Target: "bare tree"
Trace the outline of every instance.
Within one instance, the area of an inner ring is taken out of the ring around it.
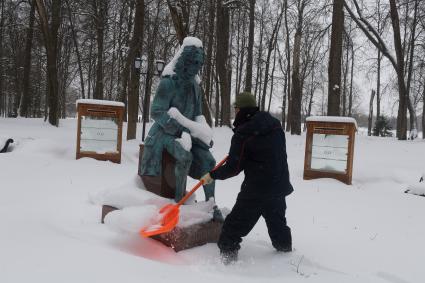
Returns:
[[[144,19],[144,0],[136,0],[136,10],[134,18],[135,19],[132,38],[130,42],[129,50],[126,62],[126,66],[127,72],[130,72],[130,83],[128,91],[128,117],[127,140],[135,139],[136,135],[138,118],[139,101],[139,97],[138,93],[139,87],[140,75],[139,71],[135,68],[133,63],[137,55],[141,54],[141,45],[143,41]]]
[[[167,0],[167,2],[176,33],[177,38],[180,44],[182,44],[184,39],[189,33],[190,8],[190,4],[189,1],[181,0]]]
[[[372,132],[372,128],[373,110],[373,104],[374,98],[376,93],[374,89],[372,89],[370,99],[369,108],[368,125],[368,136],[371,136]]]
[[[30,1],[30,9],[29,22],[25,46],[25,55],[23,70],[24,71],[23,78],[23,82],[22,95],[20,103],[19,111],[20,116],[28,117],[28,111],[30,96],[30,83],[31,61],[31,56],[33,36],[35,16],[35,0]]]
[[[229,19],[230,21],[229,12],[229,8],[225,7],[221,1],[217,1],[217,18],[220,19],[217,23],[216,27],[217,41],[217,52],[216,59],[217,73],[219,80],[220,89],[221,105],[221,114],[220,125],[230,126],[230,92],[231,90],[229,76],[228,72],[230,68],[229,63]]]
[[[252,88],[252,78],[253,60],[254,38],[255,16],[255,8],[256,0],[250,0],[249,3],[250,4],[249,9],[249,29],[248,50],[247,59],[246,70],[245,91],[250,92],[251,92]]]
[[[95,90],[93,95],[94,99],[98,99],[102,100],[103,98],[104,85],[103,78],[104,39],[106,26],[106,22],[108,10],[108,0],[92,0],[91,4],[92,4],[93,13],[94,21],[96,29],[97,57],[96,68],[96,73]]]
[[[328,80],[328,116],[340,116],[340,106],[341,84],[341,69],[342,47],[342,43],[344,23],[344,17],[343,6],[344,0],[334,0],[333,3],[332,29],[331,42],[329,57]]]
[[[47,56],[48,93],[48,115],[49,123],[55,126],[59,125],[58,86],[58,68],[57,64],[58,46],[58,32],[61,20],[61,8],[62,0],[51,0],[51,15],[49,20],[45,3],[43,0],[36,0],[36,4],[44,40]]]
[[[292,79],[291,102],[291,134],[301,135],[301,112],[302,90],[302,84],[300,76],[300,61],[301,45],[303,26],[303,22],[304,10],[308,2],[304,0],[300,0],[297,5],[298,13],[298,21],[296,27],[293,52],[293,60]]]
[[[5,0],[0,0],[0,52],[0,116],[6,116],[6,96],[4,92],[3,91],[3,68],[4,70],[3,63],[4,65],[3,55],[4,35],[3,35],[5,19]]]
[[[270,61],[273,50],[275,49],[277,45],[277,41],[278,31],[279,31],[284,10],[282,9],[279,13],[275,24],[268,42],[267,51],[267,55],[265,68],[264,75],[264,82],[263,93],[261,97],[260,109],[264,111],[265,109],[265,104],[266,98],[267,88],[269,77],[269,75]]]
[[[397,74],[397,78],[399,91],[399,106],[397,120],[397,138],[401,140],[406,140],[407,136],[407,93],[406,84],[404,78],[404,59],[403,50],[401,42],[400,29],[400,24],[397,7],[395,1],[396,0],[390,0],[390,13],[394,37],[394,43],[396,54],[396,59],[391,55],[384,41],[377,31],[363,15],[359,6],[356,0],[351,0],[356,7],[357,17],[345,1],[343,4],[351,17],[357,25],[376,48],[380,49],[383,55],[388,58]]]

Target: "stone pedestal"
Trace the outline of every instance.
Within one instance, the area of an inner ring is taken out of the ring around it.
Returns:
[[[209,243],[217,243],[221,232],[222,223],[214,221],[210,221],[210,222],[198,224],[191,225],[191,226],[182,228],[178,227],[174,228],[171,232],[158,235],[151,237],[161,242],[165,245],[172,248],[176,252],[187,249],[203,245]]]
[[[196,224],[183,228],[177,227],[168,233],[166,233],[154,236],[152,238],[161,242],[165,245],[172,248],[176,252],[187,249],[203,245],[209,243],[217,243],[221,232],[222,226],[222,222],[211,221],[206,223]],[[102,210],[102,217],[101,222],[104,223],[104,219],[107,214],[112,211],[117,210],[117,208],[107,205],[103,205]]]

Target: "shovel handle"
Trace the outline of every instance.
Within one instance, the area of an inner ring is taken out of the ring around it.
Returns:
[[[190,192],[183,197],[177,204],[176,206],[178,207],[182,205],[202,184],[203,186],[203,181],[201,180],[192,188]],[[227,156],[217,164],[212,170],[213,171],[214,171],[223,165],[227,160],[228,156]]]

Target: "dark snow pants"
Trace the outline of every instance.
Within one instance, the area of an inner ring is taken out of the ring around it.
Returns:
[[[261,215],[265,219],[271,241],[273,246],[276,250],[281,251],[292,245],[291,231],[287,224],[285,216],[286,204],[284,196],[271,199],[263,200],[253,199],[255,200],[238,199],[230,214],[226,217],[218,243],[218,246],[222,252],[230,252],[239,250],[242,237],[246,236],[253,228]]]

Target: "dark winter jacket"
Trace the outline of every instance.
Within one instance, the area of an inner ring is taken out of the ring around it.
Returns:
[[[240,199],[269,198],[288,195],[294,190],[290,182],[287,161],[285,134],[279,121],[266,112],[257,111],[253,116],[244,117],[242,123],[235,129],[235,133],[232,138],[231,145],[227,162],[215,171],[210,173],[212,178],[221,180],[229,178],[239,174],[243,169],[245,176],[238,198]]]

